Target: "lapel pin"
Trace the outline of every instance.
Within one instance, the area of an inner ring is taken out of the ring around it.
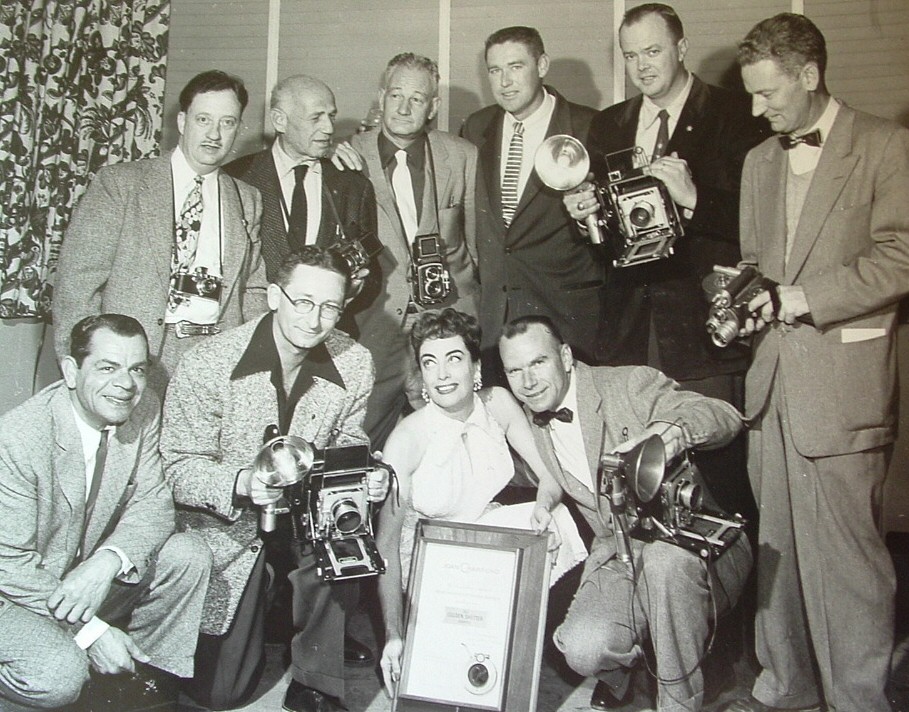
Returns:
[[[691,125],[687,125],[685,129],[687,132],[691,132],[693,129],[693,127]]]

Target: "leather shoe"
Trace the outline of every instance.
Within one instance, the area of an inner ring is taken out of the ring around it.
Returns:
[[[751,695],[746,698],[742,698],[734,701],[723,708],[723,712],[820,712],[821,707],[817,706],[794,708],[780,708],[766,705],[755,698]]]
[[[375,658],[370,648],[349,635],[345,635],[344,642],[344,661],[346,665],[357,667],[364,667],[373,665],[375,662]]]
[[[346,709],[337,698],[326,695],[295,680],[291,680],[285,695],[282,709],[286,712],[338,712]]]
[[[630,679],[627,687],[621,698],[617,698],[608,684],[602,681],[598,681],[591,696],[590,705],[591,709],[607,711],[614,710],[627,704],[631,699],[633,695],[632,688],[634,688]]]

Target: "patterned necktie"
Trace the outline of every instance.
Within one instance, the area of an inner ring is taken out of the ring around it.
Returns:
[[[538,413],[534,413],[532,419],[535,426],[544,427],[548,426],[553,419],[557,420],[561,422],[570,423],[573,421],[573,413],[568,407],[563,407],[556,411],[549,410]]]
[[[661,109],[657,115],[660,122],[652,156],[650,161],[654,161],[665,155],[669,140],[669,126],[668,128],[669,115],[667,110]]]
[[[309,168],[309,164],[301,164],[294,167],[295,184],[292,196],[291,210],[288,221],[288,242],[292,249],[297,250],[306,245],[307,225],[307,202],[304,184],[305,177]]]
[[[174,270],[189,267],[195,257],[199,236],[203,211],[203,204],[202,191],[203,177],[197,175],[194,179],[194,185],[185,200],[181,210],[180,217],[176,225],[176,243],[174,257]]]
[[[822,145],[820,130],[816,129],[800,136],[786,135],[780,135],[779,139],[783,148],[789,150],[800,144],[805,144],[806,146],[819,147]]]
[[[509,145],[501,188],[502,215],[506,226],[510,226],[518,203],[518,187],[523,157],[523,132],[524,128],[522,122],[515,122],[512,137]]]
[[[395,152],[396,165],[392,174],[392,185],[399,214],[401,218],[403,228],[408,240],[412,243],[418,227],[416,208],[411,174],[407,164],[407,152],[402,149]]]

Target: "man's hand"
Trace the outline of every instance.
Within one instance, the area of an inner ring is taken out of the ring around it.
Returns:
[[[563,203],[571,218],[580,222],[584,222],[586,218],[599,210],[599,204],[594,192],[594,185],[590,182],[593,177],[592,173],[588,175],[588,180],[581,184],[575,189],[563,194]]]
[[[800,318],[811,313],[803,288],[798,285],[781,285],[777,287],[780,306],[778,313],[773,312],[773,302],[769,291],[763,290],[748,303],[748,308],[754,317],[747,319],[738,336],[747,336],[754,332],[761,330],[767,325],[772,323],[775,319],[790,325]]]
[[[362,156],[354,149],[350,143],[345,140],[333,146],[331,153],[330,159],[334,166],[340,170],[350,169],[356,171],[362,171],[364,167]]]
[[[615,453],[626,453],[653,435],[658,435],[663,440],[665,456],[668,462],[685,450],[685,438],[684,431],[679,425],[660,422],[649,426],[639,434],[616,447]]]
[[[673,152],[670,156],[664,156],[651,163],[647,171],[651,175],[664,183],[673,201],[678,205],[693,211],[697,203],[697,189],[693,181],[691,173],[686,160],[678,158],[677,152]]]
[[[401,638],[397,637],[390,637],[387,641],[384,647],[380,663],[384,685],[390,697],[394,698],[395,688],[401,677],[401,659],[403,652],[403,642]]]
[[[296,477],[296,465],[290,452],[285,449],[276,452],[275,462],[276,466],[276,473],[258,471],[247,467],[241,471],[237,478],[235,490],[237,495],[251,499],[253,503],[259,506],[275,503],[283,493],[283,486],[270,486],[279,482],[293,482]]]
[[[80,621],[87,622],[95,615],[107,596],[112,582],[122,566],[120,559],[112,550],[100,550],[67,574],[48,598],[47,606],[57,620],[74,624]]]
[[[114,627],[110,627],[86,651],[93,668],[103,674],[115,674],[125,672],[135,672],[134,661],[149,663],[150,659],[137,645],[128,634]]]
[[[354,274],[351,278],[351,284],[344,305],[345,307],[358,296],[362,289],[364,284],[370,273],[370,269],[363,267]]]
[[[554,526],[550,528],[553,519],[550,509],[543,503],[537,502],[531,514],[531,526],[534,532],[541,534],[546,532],[548,528],[551,533],[549,540],[548,550],[554,554],[561,545],[561,538],[558,529]],[[556,560],[553,557],[553,566]]]
[[[390,482],[390,475],[388,470],[383,467],[376,467],[369,472],[367,476],[367,495],[370,502],[379,502],[384,500],[388,493]],[[382,453],[378,451],[372,454],[376,460],[382,461]]]

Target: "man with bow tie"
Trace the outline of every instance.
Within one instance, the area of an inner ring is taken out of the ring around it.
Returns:
[[[738,60],[755,116],[764,116],[781,136],[767,140],[747,154],[742,177],[741,237],[743,261],[778,283],[778,308],[764,291],[748,304],[755,315],[743,332],[756,332],[753,361],[746,379],[746,414],[754,424],[749,435],[749,475],[760,510],[758,575],[757,656],[763,668],[748,699],[738,700],[727,709],[736,712],[818,708],[880,712],[890,709],[884,691],[892,649],[895,581],[892,563],[880,533],[883,487],[897,427],[896,348],[898,301],[909,289],[909,130],[853,109],[831,97],[825,85],[826,49],[823,33],[805,16],[784,13],[758,23],[739,45]]]
[[[716,448],[728,443],[742,428],[741,415],[726,402],[679,389],[678,384],[650,367],[591,367],[575,359],[551,320],[531,315],[507,323],[498,346],[510,387],[533,421],[534,440],[561,489],[557,492],[539,490],[537,501],[551,511],[562,494],[572,498],[596,534],[579,588],[564,621],[553,637],[571,667],[582,675],[598,677],[595,709],[609,709],[626,703],[631,696],[631,672],[643,659],[643,645],[648,634],[653,642],[659,679],[658,710],[700,710],[704,683],[700,668],[712,619],[734,606],[751,566],[750,546],[744,536],[711,565],[691,552],[659,541],[646,544],[632,540],[633,569],[619,559],[607,501],[598,501],[596,476],[602,453],[626,452],[654,434],[663,438],[667,460],[690,448]]]

